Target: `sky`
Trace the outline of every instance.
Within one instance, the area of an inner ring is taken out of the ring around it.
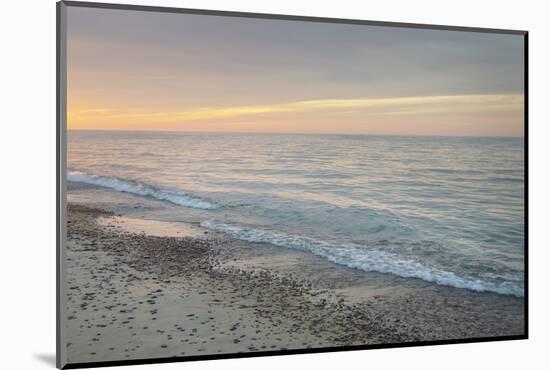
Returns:
[[[213,16],[74,7],[68,7],[68,129],[107,130],[150,130],[218,132],[264,132],[476,136],[523,136],[524,82],[523,36],[468,32]]]

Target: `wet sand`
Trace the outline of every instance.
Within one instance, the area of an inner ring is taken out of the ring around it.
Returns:
[[[263,245],[252,246],[214,234],[206,234],[192,227],[174,229],[173,225],[153,226],[163,232],[162,237],[139,231],[139,222],[131,228],[119,226],[116,222],[129,223],[111,212],[82,205],[70,204],[68,208],[67,276],[68,354],[70,363],[281,350],[286,349],[315,348],[428,340],[468,338],[523,334],[523,303],[521,299],[439,286],[410,279],[397,279],[389,284],[387,275],[366,273],[318,261],[317,257]],[[184,236],[169,236],[180,231]]]

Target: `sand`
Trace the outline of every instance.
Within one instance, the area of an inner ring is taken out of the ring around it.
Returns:
[[[277,248],[258,246],[253,253],[239,242],[190,227],[174,229],[171,225],[153,225],[161,234],[140,231],[139,224],[132,224],[108,211],[71,203],[68,208],[67,274],[67,297],[68,363],[139,359],[292,349],[329,347],[444,339],[450,339],[523,334],[523,304],[521,299],[473,292],[418,282],[404,283],[400,281],[389,288],[374,284],[377,275],[346,271],[353,283],[330,279],[341,267],[325,264],[321,274],[301,268],[301,274],[286,270],[292,263],[319,267],[315,256],[307,256],[298,252],[281,254]]]

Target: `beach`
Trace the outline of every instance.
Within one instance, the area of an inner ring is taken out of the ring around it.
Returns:
[[[367,273],[332,263],[312,254],[267,245],[248,243],[192,225],[156,221],[152,223],[145,219],[95,207],[85,201],[80,204],[70,203],[68,207],[67,260],[67,299],[68,359],[70,363],[271,351],[424,341],[522,335],[524,328],[523,299],[489,292],[476,292],[428,283],[419,279],[406,279],[379,273]]]

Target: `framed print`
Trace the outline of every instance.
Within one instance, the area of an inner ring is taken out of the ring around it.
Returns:
[[[64,1],[58,3],[57,122],[58,126],[57,251],[57,366],[68,368],[239,357],[521,339],[527,338],[527,166],[527,31],[412,24]]]

